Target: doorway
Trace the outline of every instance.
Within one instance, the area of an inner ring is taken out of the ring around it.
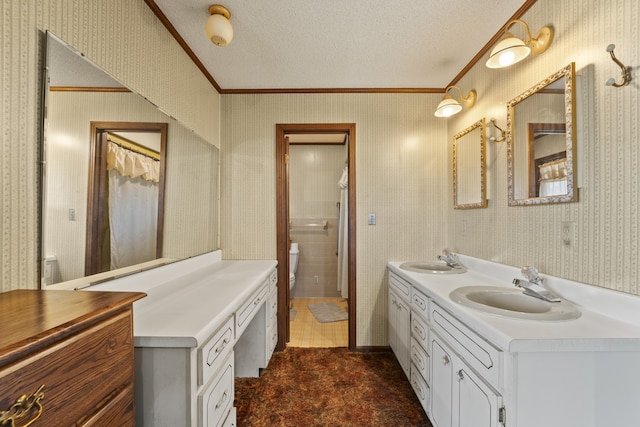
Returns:
[[[88,193],[86,239],[85,275],[91,275],[162,257],[163,234],[164,182],[168,123],[128,122],[91,122],[91,145]]]
[[[347,269],[346,269],[348,301],[348,346],[351,351],[356,350],[355,318],[356,314],[355,269],[355,226],[355,124],[277,124],[276,129],[276,169],[277,191],[277,248],[278,270],[278,343],[277,350],[284,350],[290,339],[290,318],[289,307],[291,296],[289,285],[289,265],[290,219],[289,206],[290,198],[289,173],[290,137],[308,139],[313,143],[313,137],[321,141],[333,135],[340,134],[346,137],[347,166],[348,176],[347,180],[348,208],[346,214],[346,221],[348,225],[348,234],[346,246]]]

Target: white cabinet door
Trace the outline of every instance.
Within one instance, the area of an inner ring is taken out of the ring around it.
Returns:
[[[455,375],[453,387],[454,391],[453,414],[453,425],[457,427],[495,427],[499,426],[498,417],[502,398],[472,371],[465,366],[461,361],[454,361],[454,365]]]
[[[432,339],[431,372],[431,414],[433,423],[435,427],[452,427],[452,382],[453,370],[452,355],[449,350],[441,345],[437,339]]]
[[[395,292],[389,289],[389,343],[406,375],[409,377],[410,367],[410,313],[408,303],[399,298]]]

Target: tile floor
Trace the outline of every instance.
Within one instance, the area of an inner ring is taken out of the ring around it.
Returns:
[[[346,299],[338,298],[294,298],[292,301],[292,308],[298,311],[294,320],[290,324],[290,341],[287,345],[290,347],[312,347],[317,348],[344,347],[348,347],[348,321],[344,321],[325,323],[318,322],[306,306],[309,304],[327,302],[335,302],[346,310],[348,305]]]

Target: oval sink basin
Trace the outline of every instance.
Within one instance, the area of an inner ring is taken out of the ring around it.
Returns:
[[[450,298],[457,303],[485,312],[510,317],[533,320],[567,320],[579,318],[581,313],[577,307],[567,301],[549,302],[523,294],[522,289],[491,286],[482,286],[469,286],[457,288],[450,293]]]
[[[400,265],[399,267],[404,270],[421,273],[430,274],[458,274],[466,272],[466,269],[462,268],[453,268],[442,262],[433,261],[435,262],[406,262]]]

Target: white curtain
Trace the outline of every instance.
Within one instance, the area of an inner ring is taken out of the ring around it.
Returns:
[[[540,171],[540,185],[539,196],[544,197],[567,194],[567,162],[566,157],[543,164],[539,167]]]
[[[340,190],[340,203],[339,218],[338,241],[338,249],[337,290],[340,291],[343,298],[348,298],[348,211],[348,168],[345,166],[342,176],[338,183]]]
[[[151,260],[156,259],[158,200],[159,187],[158,183],[144,178],[149,167],[135,168],[139,171],[134,173],[135,177],[123,176],[118,172],[119,168],[108,166],[109,172],[109,207],[111,262],[111,269],[120,268]],[[141,155],[129,152],[121,156],[110,149],[111,159],[128,157],[130,159],[119,163],[128,165],[148,163],[147,159],[153,162],[160,163]],[[135,157],[144,157],[136,160]],[[129,151],[118,148],[121,151]]]

